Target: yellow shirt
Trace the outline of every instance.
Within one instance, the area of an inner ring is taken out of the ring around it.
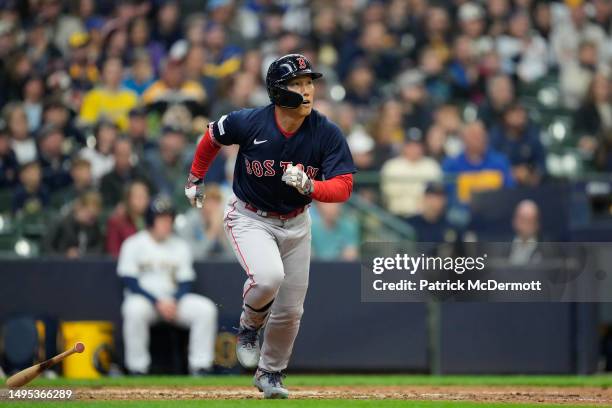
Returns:
[[[84,123],[93,124],[102,118],[106,118],[117,124],[121,130],[126,130],[128,122],[128,112],[138,104],[138,97],[133,91],[126,89],[120,89],[116,91],[111,91],[105,88],[99,87],[91,90],[85,94],[80,112],[80,118]]]
[[[490,169],[484,170],[477,171],[462,172],[457,177],[457,196],[462,203],[470,203],[473,193],[485,191],[501,189],[504,184],[504,180],[503,173],[498,170]]]
[[[206,98],[206,93],[203,87],[197,82],[190,80],[185,81],[178,90],[168,88],[164,81],[158,80],[152,84],[147,88],[142,96],[143,102],[146,104],[151,104],[160,101],[164,101],[181,102],[189,100],[193,100],[199,103],[203,103]]]

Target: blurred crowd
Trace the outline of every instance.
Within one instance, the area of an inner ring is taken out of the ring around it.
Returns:
[[[612,2],[605,0],[542,1],[538,0],[342,0],[335,2],[299,0],[132,0],[112,1],[78,0],[0,0],[0,210],[4,227],[38,239],[43,252],[75,257],[99,253],[117,255],[122,241],[144,227],[143,215],[151,197],[161,193],[173,197],[182,214],[176,220],[176,231],[190,243],[197,259],[230,254],[221,225],[224,201],[231,187],[235,147],[224,148],[207,174],[207,203],[201,210],[188,208],[182,190],[196,143],[208,122],[231,110],[268,104],[264,75],[270,61],[291,51],[305,54],[325,77],[317,83],[316,108],[336,122],[346,135],[360,174],[374,174],[375,183],[357,185],[355,194],[418,227],[428,224],[432,210],[454,211],[449,222],[460,228],[466,225],[472,193],[518,186],[537,187],[556,175],[551,145],[559,139],[589,171],[612,172],[612,104],[610,79],[612,56]],[[313,205],[313,248],[315,256],[325,259],[354,259],[358,254],[360,220],[335,203]],[[442,195],[441,205],[431,201]]]

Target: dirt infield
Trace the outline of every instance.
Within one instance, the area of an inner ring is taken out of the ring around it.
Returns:
[[[491,402],[559,403],[566,404],[591,404],[612,405],[612,389],[589,387],[552,387],[480,386],[476,387],[466,386],[397,386],[305,387],[290,387],[291,399],[386,399]],[[132,388],[122,387],[80,388],[75,390],[78,400],[138,400],[241,399],[258,399],[262,396],[256,389],[244,387],[207,387],[136,387]]]

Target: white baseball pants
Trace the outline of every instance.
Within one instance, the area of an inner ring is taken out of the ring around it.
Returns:
[[[189,348],[188,356],[189,364],[191,370],[212,368],[214,357],[215,343],[217,331],[217,307],[210,299],[197,294],[189,293],[181,297],[177,304],[177,325],[190,329]],[[127,369],[133,372],[147,373],[151,362],[151,358],[149,350],[149,327],[162,318],[152,303],[142,295],[136,294],[127,294],[122,305],[123,327],[123,332],[125,352],[125,362]]]

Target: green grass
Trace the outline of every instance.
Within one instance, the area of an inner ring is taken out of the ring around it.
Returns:
[[[90,401],[52,402],[36,402],[30,405],[37,408],[66,407],[79,408],[86,407],[123,408],[127,407],[132,408],[142,407],[147,408],[225,408],[241,407],[250,408],[255,407],[328,408],[341,408],[345,407],[354,408],[397,408],[401,407],[420,408],[553,408],[572,407],[572,405],[540,404],[490,403],[431,401],[378,400],[291,400],[277,401],[255,400],[183,400],[181,401]],[[12,402],[7,404],[0,403],[1,407],[13,407],[17,408],[27,406],[22,402]],[[593,408],[597,406],[578,405],[575,407],[586,408]]]
[[[341,408],[345,407],[368,408],[395,408],[399,407],[422,408],[528,408],[595,407],[591,405],[517,403],[502,403],[455,401],[376,400],[307,400],[269,401],[258,399],[245,399],[243,400],[194,400],[110,401],[76,401],[64,402],[56,401],[18,402],[0,401],[0,407],[34,407],[38,408],[57,407],[80,408],[100,407],[109,408],[134,408],[138,407],[151,408],[163,407],[174,408],[222,408],[239,407],[250,408],[282,406],[284,408]],[[386,386],[503,386],[608,387],[612,386],[612,375],[580,376],[440,376],[418,375],[289,375],[285,381],[289,387],[302,386],[320,387],[325,386],[370,386]],[[153,387],[242,386],[251,387],[251,376],[243,375],[202,377],[162,376],[128,377],[104,378],[98,380],[38,379],[28,386],[35,388],[40,387],[69,388],[78,390],[79,387]]]
[[[420,385],[443,386],[447,385],[470,386],[526,386],[587,387],[612,387],[612,375],[576,376],[513,376],[441,376],[419,375],[288,375],[284,382],[289,386],[343,386],[376,385],[400,386],[405,385]],[[245,375],[226,375],[222,376],[197,377],[179,376],[155,376],[103,378],[96,380],[72,380],[60,378],[52,380],[44,379],[36,379],[31,386],[66,387],[73,387],[86,386],[90,387],[107,386],[223,386],[250,386],[252,377]]]

